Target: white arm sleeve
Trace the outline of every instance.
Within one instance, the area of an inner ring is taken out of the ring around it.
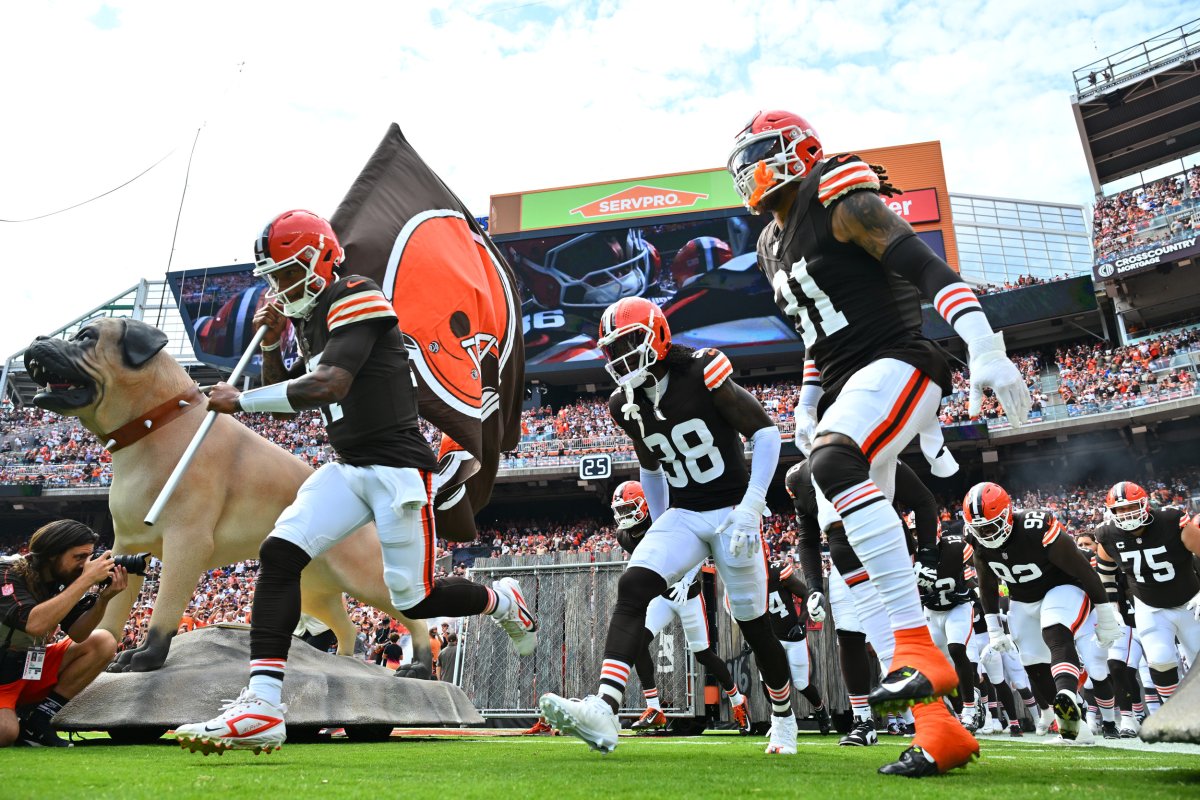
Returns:
[[[766,505],[765,500],[766,494],[777,467],[781,448],[781,435],[776,425],[770,425],[755,432],[752,437],[753,451],[749,481],[743,502],[761,511]]]
[[[652,471],[639,467],[639,479],[643,489],[651,519],[657,521],[669,506],[669,488],[664,471],[661,466],[657,469]]]

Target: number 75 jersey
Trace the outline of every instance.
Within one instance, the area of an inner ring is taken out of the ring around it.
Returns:
[[[1096,539],[1127,576],[1133,595],[1145,604],[1158,608],[1173,608],[1184,605],[1200,591],[1200,581],[1193,567],[1193,556],[1182,542],[1181,530],[1189,518],[1181,509],[1168,507],[1154,510],[1150,521],[1137,536],[1110,523],[1101,526],[1096,532]]]
[[[968,535],[976,560],[1007,585],[1011,601],[1031,603],[1042,601],[1050,589],[1060,585],[1080,585],[1078,581],[1050,561],[1047,551],[1059,536],[1070,536],[1050,512],[1031,510],[1014,511],[1012,533],[1000,548],[988,548],[972,535]]]
[[[757,247],[758,265],[774,288],[776,305],[791,319],[806,346],[806,357],[815,361],[821,372],[828,403],[832,401],[846,380],[859,369],[880,358],[893,358],[912,365],[949,392],[950,382],[949,368],[938,347],[921,335],[921,299],[915,285],[886,270],[880,262],[857,245],[838,241],[832,233],[832,215],[838,201],[857,191],[879,191],[878,175],[856,156],[844,155],[823,162],[799,184],[796,197],[782,227],[773,220],[761,232]]]
[[[732,365],[721,351],[709,348],[697,351],[682,364],[673,364],[665,380],[666,388],[658,407],[664,419],[658,419],[644,387],[634,391],[644,433],[639,438],[658,459],[667,476],[671,506],[693,511],[708,511],[735,505],[740,502],[747,488],[749,477],[742,438],[716,407],[712,393],[732,376]],[[638,423],[625,420],[622,409],[625,399],[623,390],[616,390],[610,398],[609,408],[614,420],[632,437],[639,437]]]

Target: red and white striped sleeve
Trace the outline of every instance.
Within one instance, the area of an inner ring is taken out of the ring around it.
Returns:
[[[332,333],[339,328],[351,324],[380,319],[397,320],[395,310],[379,288],[364,279],[362,291],[355,291],[338,298],[331,304],[326,317],[328,331]],[[360,284],[348,280],[347,284],[351,289]]]
[[[840,156],[828,162],[827,171],[822,176],[818,190],[818,197],[821,203],[827,207],[840,198],[854,191],[865,190],[878,192],[881,187],[879,177],[869,165],[854,156]]]
[[[1062,532],[1063,528],[1057,519],[1047,514],[1051,522],[1049,528],[1043,536],[1042,542],[1043,546],[1049,546],[1057,539]]]
[[[709,348],[705,352],[709,357],[703,373],[705,384],[709,391],[715,391],[732,375],[733,369],[731,363],[725,354],[718,350]]]

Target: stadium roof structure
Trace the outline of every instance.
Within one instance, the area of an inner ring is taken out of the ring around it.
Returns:
[[[1071,101],[1096,193],[1100,194],[1104,185],[1200,150],[1200,19],[1194,20],[1073,71],[1076,92]]]
[[[128,318],[141,320],[163,331],[168,337],[167,351],[172,355],[190,372],[213,369],[200,363],[196,358],[173,295],[166,281],[143,279],[135,285],[49,333],[34,332],[30,334],[69,339],[90,321],[99,317]],[[37,388],[25,373],[22,350],[11,355],[5,360],[0,378],[0,402],[7,398],[18,405],[30,398]]]

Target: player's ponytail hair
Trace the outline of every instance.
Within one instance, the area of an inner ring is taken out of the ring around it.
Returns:
[[[691,364],[697,349],[676,343],[672,343],[668,351],[664,360],[668,367],[669,371],[675,371],[685,369]]]

